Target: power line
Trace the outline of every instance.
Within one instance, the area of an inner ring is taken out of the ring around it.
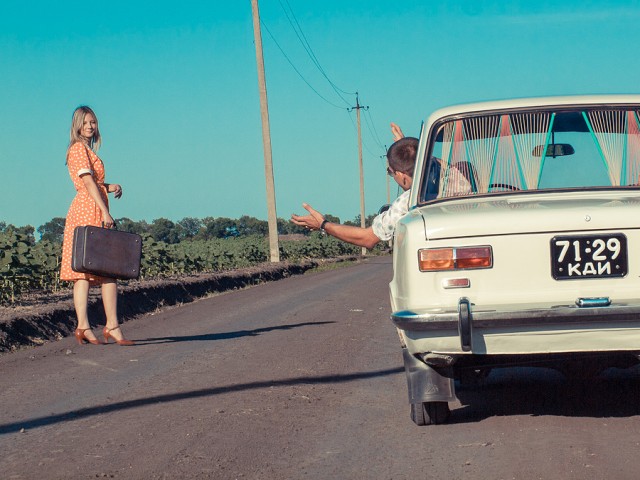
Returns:
[[[328,76],[322,67],[307,39],[290,5],[287,0],[285,2],[289,10],[288,13],[281,0],[279,0],[279,3],[298,39],[312,61],[319,71],[323,75],[337,95],[348,105],[351,103],[343,97],[341,93],[349,95],[356,95],[358,92],[348,92],[338,87]],[[290,11],[291,17],[288,15]],[[291,19],[293,16],[293,22]]]
[[[357,92],[348,92],[339,88],[328,76],[322,67],[305,36],[303,31],[288,1],[284,0],[287,6],[289,11],[283,6],[282,0],[278,0],[281,7],[288,21],[302,46],[313,63],[342,101],[349,105],[351,103],[341,95],[341,92],[348,95],[358,95]],[[261,19],[261,23],[282,54],[297,74],[312,91],[320,98],[333,107],[341,109],[346,108],[340,106],[329,100],[317,91],[306,79],[287,55],[265,23]],[[369,121],[365,115],[365,122],[374,141],[378,147],[386,151],[381,141],[376,129],[368,107],[364,110],[369,113]],[[379,156],[373,152],[365,142],[363,142],[365,149],[373,156]],[[357,128],[350,115],[350,119],[355,129]],[[349,112],[353,108],[347,108]]]
[[[370,155],[374,156],[379,156],[379,154],[374,153],[369,147],[366,142],[363,141],[362,143],[364,147]],[[350,120],[353,126],[357,133],[357,127],[351,115],[349,115]]]
[[[341,109],[345,109],[346,108],[332,102],[319,93],[304,77],[289,58],[277,41],[265,23],[261,19],[261,23],[277,47],[294,70],[298,75],[304,82],[315,94],[327,103],[334,107]]]
[[[342,93],[349,95],[357,95],[357,92],[348,92],[338,87],[326,74],[309,43],[294,13],[292,8],[287,0],[285,2],[295,22],[295,27],[293,24],[288,14],[281,1],[279,0],[279,2],[287,18],[303,47],[307,52],[311,59],[318,69],[331,85],[331,86]]]
[[[368,109],[364,112],[369,115],[369,119],[367,122],[367,115],[365,115],[365,123],[367,123],[367,126],[372,136],[378,147],[383,148],[383,146],[379,136],[376,129],[375,130],[375,125],[371,116],[370,109]]]

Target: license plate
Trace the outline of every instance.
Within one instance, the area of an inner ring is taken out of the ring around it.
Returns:
[[[623,277],[627,274],[628,265],[627,256],[627,240],[624,234],[611,234],[607,235],[559,236],[551,239],[551,251],[552,277],[557,280]]]

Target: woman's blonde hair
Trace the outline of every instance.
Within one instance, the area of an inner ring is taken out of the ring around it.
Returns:
[[[96,127],[93,135],[88,145],[92,150],[97,151],[101,144],[101,136],[99,130],[98,121],[97,117],[91,108],[83,105],[76,108],[73,114],[70,132],[70,138],[69,149],[75,142],[81,142],[85,144],[86,140],[80,133],[86,115],[91,114],[94,118],[96,123]]]

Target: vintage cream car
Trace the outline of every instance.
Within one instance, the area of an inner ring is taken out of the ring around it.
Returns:
[[[393,321],[401,336],[412,418],[419,425],[445,422],[450,415],[448,403],[456,399],[454,379],[463,382],[482,379],[492,367],[547,364],[569,374],[595,375],[611,366],[623,368],[637,364],[640,346],[640,96],[615,95],[524,99],[457,106],[436,111],[423,126],[408,213],[397,225],[394,242],[394,276],[390,286]]]

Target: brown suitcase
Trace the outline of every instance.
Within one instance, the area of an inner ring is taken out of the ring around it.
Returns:
[[[142,240],[140,236],[132,233],[92,226],[77,226],[74,231],[72,261],[72,269],[77,272],[94,274],[100,276],[121,279],[135,279],[139,277],[142,246]]]

